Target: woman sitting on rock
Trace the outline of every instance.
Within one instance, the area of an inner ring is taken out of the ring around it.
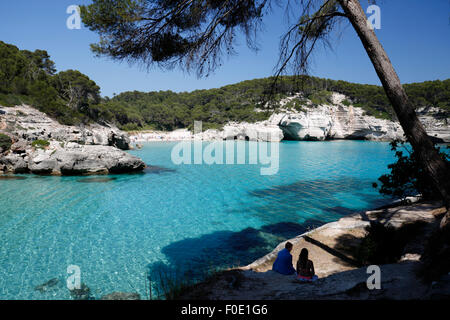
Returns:
[[[314,266],[312,261],[308,259],[308,250],[305,248],[303,248],[300,253],[299,258],[297,262],[297,278],[302,281],[314,281],[318,279],[317,275],[315,275]]]

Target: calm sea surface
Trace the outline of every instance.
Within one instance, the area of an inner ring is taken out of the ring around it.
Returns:
[[[91,289],[92,296],[96,298],[113,291],[138,292],[145,298],[146,275],[162,271],[197,276],[211,269],[247,264],[269,252],[281,241],[352,212],[382,205],[389,201],[378,194],[371,184],[382,174],[387,172],[387,165],[395,160],[388,143],[355,141],[333,141],[329,142],[283,142],[279,144],[279,172],[274,175],[260,175],[261,165],[206,165],[173,164],[170,153],[176,143],[166,142],[145,143],[143,150],[130,151],[152,166],[143,174],[90,177],[46,177],[27,175],[15,180],[0,179],[0,299],[71,299],[66,283],[68,265],[80,266],[81,281]],[[34,288],[56,277],[42,292]],[[249,142],[234,142],[244,144],[248,147]],[[270,150],[271,144],[264,143]]]

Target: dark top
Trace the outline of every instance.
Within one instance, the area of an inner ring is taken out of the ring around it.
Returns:
[[[308,260],[306,266],[306,268],[301,268],[300,263],[300,261],[297,262],[297,271],[298,275],[305,277],[310,277],[314,276],[315,273],[313,263],[311,260]]]
[[[273,269],[272,270],[284,275],[290,275],[295,273],[295,270],[292,263],[292,256],[288,250],[284,249],[279,252],[277,257],[273,265]]]

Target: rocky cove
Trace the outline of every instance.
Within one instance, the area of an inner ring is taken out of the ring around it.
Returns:
[[[1,180],[3,222],[0,229],[5,238],[0,254],[3,265],[0,278],[0,296],[7,298],[38,299],[73,299],[65,285],[67,265],[75,262],[83,272],[83,281],[96,299],[113,292],[136,292],[145,298],[145,272],[153,270],[154,280],[160,268],[171,272],[184,266],[188,269],[204,270],[213,265],[221,268],[246,265],[272,251],[280,243],[324,223],[334,221],[356,210],[364,210],[381,205],[384,201],[371,185],[386,169],[387,164],[392,162],[389,146],[382,142],[360,141],[324,142],[306,142],[286,141],[277,145],[285,161],[280,161],[280,172],[269,179],[261,175],[258,166],[245,166],[174,165],[171,161],[171,149],[177,142],[148,143],[140,150],[130,151],[146,162],[174,170],[152,174],[127,174],[110,177],[61,177],[33,175],[3,176],[12,180]],[[60,281],[42,292],[36,289],[55,278]],[[314,251],[317,270],[327,271],[326,264],[320,264]],[[265,273],[251,273],[257,277],[263,277]],[[359,271],[357,280],[365,273]],[[328,157],[331,153],[340,157]]]
[[[202,140],[228,140],[226,139],[278,142],[284,140],[293,140],[320,141],[338,139],[383,141],[404,140],[403,131],[398,121],[377,118],[366,114],[361,108],[345,104],[346,96],[338,93],[332,93],[332,104],[313,106],[310,102],[303,106],[301,111],[284,108],[286,104],[298,96],[289,97],[280,102],[282,107],[274,111],[268,120],[253,123],[241,122],[228,122],[221,130],[210,129],[203,132],[193,133],[187,129],[180,129],[169,132],[159,131],[148,131],[132,132],[130,137],[132,142],[157,141]],[[450,125],[448,117],[441,109],[434,107],[424,107],[417,110],[418,116],[430,136],[437,142],[450,142]]]
[[[14,107],[0,107],[0,133],[10,136],[12,143],[10,150],[0,150],[0,173],[29,173],[51,175],[84,175],[133,172],[143,170],[145,166],[144,162],[138,158],[124,151],[130,149],[130,141],[127,135],[113,126],[94,124],[83,126],[70,126],[62,125],[45,114],[29,106],[23,105]]]
[[[70,126],[62,125],[45,114],[30,106],[0,107],[0,132],[9,136],[13,143],[10,150],[2,150],[0,161],[0,173],[27,173],[61,175],[84,175],[133,172],[143,170],[146,163],[124,151],[132,148],[131,144],[148,141],[215,140],[243,140],[277,142],[284,140],[293,140],[320,141],[338,139],[383,141],[404,140],[403,131],[398,122],[367,115],[363,109],[345,103],[347,96],[333,92],[330,104],[314,105],[309,100],[300,111],[285,107],[288,103],[299,96],[297,95],[286,98],[280,102],[281,108],[274,110],[268,120],[253,123],[243,122],[228,122],[221,130],[211,129],[193,133],[187,129],[180,129],[169,132],[157,131],[147,131],[131,132],[130,136],[113,125],[96,123],[80,126]],[[434,106],[417,110],[420,119],[431,137],[437,142],[450,142],[450,126],[446,113]],[[45,141],[46,145],[40,146],[33,141]]]

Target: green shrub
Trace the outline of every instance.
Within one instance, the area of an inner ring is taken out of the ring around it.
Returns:
[[[134,123],[128,123],[120,127],[121,130],[128,131],[138,131],[142,129],[138,124]]]
[[[344,99],[342,102],[342,104],[346,106],[350,106],[351,104],[349,100],[348,99]]]
[[[19,97],[15,95],[9,94],[0,94],[0,105],[2,106],[9,107],[13,107],[17,105],[21,105],[22,103]]]
[[[40,139],[33,141],[32,144],[33,147],[38,148],[44,149],[44,148],[49,146],[50,145],[49,141],[45,140],[41,140]]]
[[[12,144],[12,140],[11,139],[8,135],[2,134],[0,132],[0,152],[3,152],[9,150]]]
[[[415,152],[403,142],[394,141],[390,143],[391,148],[394,152],[398,162],[388,165],[391,173],[382,175],[378,180],[382,183],[379,188],[377,183],[373,183],[373,187],[378,189],[381,194],[387,195],[403,199],[409,196],[414,196],[420,193],[424,199],[433,199],[439,197],[440,193],[435,187],[431,179],[422,167]],[[447,153],[441,152],[440,153],[443,159],[449,164],[450,157]],[[399,149],[403,147],[403,151]]]

